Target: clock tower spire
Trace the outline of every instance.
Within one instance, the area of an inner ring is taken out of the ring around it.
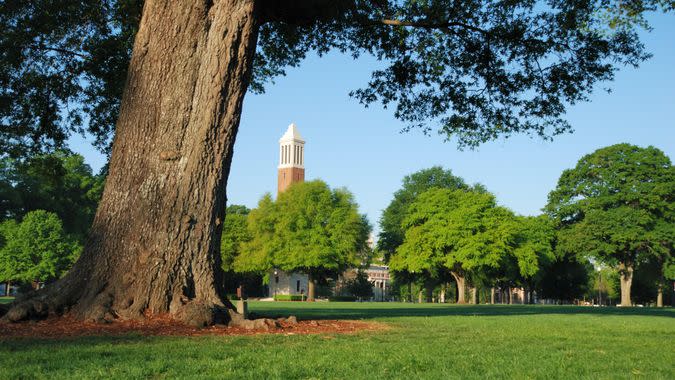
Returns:
[[[278,194],[286,190],[292,184],[298,182],[303,182],[305,177],[304,160],[304,146],[305,142],[300,135],[295,124],[292,123],[279,141],[280,147],[280,159],[278,169]]]

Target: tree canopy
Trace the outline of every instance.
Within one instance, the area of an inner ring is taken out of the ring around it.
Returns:
[[[81,246],[64,232],[61,222],[56,214],[37,209],[26,214],[20,224],[12,220],[3,222],[0,229],[3,241],[0,247],[0,280],[28,282],[34,281],[43,282],[57,279],[68,270],[79,254]]]
[[[540,271],[542,266],[544,266],[555,259],[553,244],[555,236],[555,231],[552,223],[546,215],[542,215],[537,217],[517,217],[518,228],[516,236],[515,247],[513,254],[516,258],[519,274],[527,282],[533,279]]]
[[[310,276],[310,283],[330,274],[338,274],[350,267],[358,267],[364,259],[363,253],[367,251],[366,242],[371,228],[360,213],[351,193],[344,189],[330,189],[327,184],[319,180],[295,184],[279,195],[275,203],[268,194],[262,198],[257,208],[250,212],[248,221],[251,240],[243,244],[241,253],[235,260],[235,268],[239,271],[264,271],[275,268],[291,272],[304,272]],[[310,284],[310,298],[314,295]]]
[[[406,230],[404,241],[390,261],[390,269],[413,272],[434,271],[438,268],[447,268],[456,279],[458,286],[458,302],[464,302],[464,289],[466,277],[485,268],[498,268],[505,257],[513,253],[518,226],[511,211],[497,205],[494,196],[486,192],[443,189],[432,189],[423,193],[411,204],[408,216],[403,220],[403,225]]]
[[[65,151],[57,151],[49,154],[39,154],[24,160],[12,159],[8,157],[0,158],[0,192],[3,196],[0,201],[0,219],[7,218],[21,219],[26,213],[35,210],[45,210],[56,213],[63,222],[65,231],[69,233],[84,237],[92,222],[104,185],[104,177],[100,175],[94,175],[82,156]]]
[[[234,260],[241,252],[241,245],[251,239],[248,228],[247,217],[251,210],[244,206],[240,205],[231,205],[227,207],[225,219],[223,224],[223,228],[221,240],[221,247],[222,267],[226,272],[230,272],[234,271]]]
[[[629,2],[612,0],[560,1],[415,1],[306,0],[294,2],[266,1],[259,5],[260,27],[250,90],[262,93],[264,85],[300,62],[311,50],[321,55],[333,49],[353,55],[369,54],[384,62],[384,68],[373,71],[371,81],[350,94],[365,105],[379,102],[394,109],[394,115],[406,125],[406,129],[421,128],[426,132],[436,131],[446,139],[455,138],[460,146],[474,146],[484,141],[517,133],[535,134],[547,138],[572,129],[563,116],[569,105],[586,100],[597,83],[611,80],[619,66],[636,66],[648,56],[638,38],[637,27],[648,27],[643,14],[653,10],[672,11],[672,1],[658,0]],[[87,131],[94,135],[97,147],[109,151],[134,39],[142,13],[143,0],[30,1],[10,0],[0,3],[0,151],[17,156],[64,147],[69,134]]]
[[[435,166],[428,169],[424,169],[408,175],[403,178],[401,189],[396,191],[391,202],[383,212],[379,222],[381,228],[377,245],[379,250],[383,252],[385,261],[390,257],[403,242],[405,231],[403,227],[403,221],[407,215],[411,203],[415,201],[418,196],[429,189],[436,188],[459,189],[467,189],[468,186],[463,179],[452,174],[451,170],[446,170],[439,166]]]
[[[556,189],[550,193],[546,210],[555,220],[558,226],[558,248],[569,253],[585,254],[610,266],[619,267],[622,274],[622,305],[630,305],[630,284],[635,266],[651,257],[657,258],[665,264],[672,257],[675,229],[675,171],[669,158],[661,151],[653,147],[643,148],[627,144],[616,144],[596,151],[581,158],[575,168],[566,170],[562,173]]]

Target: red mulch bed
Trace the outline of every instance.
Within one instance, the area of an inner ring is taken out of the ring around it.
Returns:
[[[277,328],[248,330],[240,327],[231,327],[219,325],[198,329],[173,320],[167,315],[150,317],[142,321],[115,321],[111,323],[92,323],[80,321],[67,316],[50,318],[43,320],[18,323],[0,323],[0,340],[6,338],[30,338],[45,339],[88,336],[112,336],[128,334],[137,334],[145,336],[218,336],[272,334],[283,334],[287,335],[302,334],[345,333],[354,333],[360,331],[371,331],[384,329],[384,325],[378,323],[346,320],[337,320],[299,321],[295,325],[284,321],[280,322],[281,327]]]

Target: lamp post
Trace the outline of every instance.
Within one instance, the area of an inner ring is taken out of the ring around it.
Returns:
[[[602,306],[601,289],[601,280],[602,282],[601,273],[601,268],[599,267],[597,267],[598,277],[598,305],[601,306]]]
[[[278,273],[277,269],[274,269],[274,292],[273,299],[276,300],[277,291],[278,283]]]

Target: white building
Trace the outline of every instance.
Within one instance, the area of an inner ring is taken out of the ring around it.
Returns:
[[[269,296],[273,297],[277,295],[307,295],[308,287],[308,276],[302,273],[294,272],[289,273],[278,269],[273,269],[269,274],[270,281],[269,282]]]
[[[373,300],[378,301],[386,301],[387,299],[391,283],[388,266],[384,265],[370,265],[365,271],[368,277],[368,281],[372,283],[374,288],[373,291]]]

